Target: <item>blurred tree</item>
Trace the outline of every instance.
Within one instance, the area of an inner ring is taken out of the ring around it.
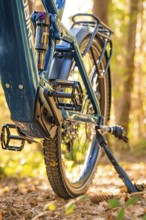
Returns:
[[[43,11],[43,7],[41,1],[42,0],[30,0],[29,3],[30,12],[31,14],[34,10],[39,11]]]
[[[132,137],[131,144],[135,146],[145,140],[146,136],[146,99],[145,101],[146,93],[146,65],[145,61],[146,53],[146,40],[145,42],[146,29],[142,27],[144,27],[146,23],[146,0],[123,0],[119,1],[115,0],[109,1],[111,0],[93,0],[93,12],[111,27],[114,31],[114,35],[112,35],[113,45],[113,54],[111,62],[112,84],[113,106],[111,118],[111,123],[119,123],[126,128],[129,137]]]
[[[118,123],[126,129],[127,132],[128,130],[129,122],[129,118],[131,107],[131,94],[133,90],[134,75],[135,59],[134,61],[135,56],[136,42],[136,29],[137,25],[138,5],[138,0],[130,0],[130,9],[129,20],[127,36],[127,43],[126,47],[127,51],[125,58],[125,66],[126,66],[124,74],[124,79],[125,77],[124,84],[124,90],[123,88],[121,107],[119,113],[119,119]]]
[[[100,18],[105,24],[108,24],[108,12],[109,0],[94,0],[93,9],[93,14]]]
[[[136,48],[136,59],[135,73],[134,90],[134,94],[132,106],[132,111],[131,114],[134,122],[133,123],[133,127],[137,128],[137,130],[135,134],[135,137],[141,142],[142,138],[144,141],[146,138],[146,120],[145,122],[146,114],[146,107],[145,109],[146,103],[145,99],[146,91],[146,79],[145,68],[146,70],[145,63],[145,43],[146,45],[145,36],[146,31],[143,27],[145,26],[145,11],[144,4],[145,0],[141,0],[139,3],[139,12],[137,22],[137,32],[136,41],[137,39]]]

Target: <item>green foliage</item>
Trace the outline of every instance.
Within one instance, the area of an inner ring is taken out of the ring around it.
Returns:
[[[2,150],[0,146],[0,178],[4,178],[6,176],[15,176],[19,177],[32,176],[38,176],[45,175],[45,167],[43,163],[43,156],[41,152],[41,146],[37,147],[39,146],[32,144],[29,145],[27,144],[21,152],[16,152],[4,150]],[[0,131],[3,124],[7,122],[8,124],[8,122],[12,123],[10,119],[10,114],[7,107],[1,85],[0,86]]]
[[[144,218],[143,216],[142,220],[146,220],[146,215],[144,215]]]
[[[0,176],[1,178],[5,176],[15,176],[19,177],[32,176],[41,176],[45,175],[45,167],[43,161],[43,156],[41,152],[38,148],[38,146],[32,144],[30,145],[26,145],[22,152],[18,152],[8,151],[0,149],[0,156],[1,154],[0,161]]]
[[[138,197],[134,196],[136,197],[131,197],[125,204],[125,206],[127,206],[135,204],[137,201]]]
[[[112,199],[108,201],[110,208],[113,208],[120,207],[120,205],[121,205],[119,200],[117,199]]]
[[[6,176],[4,168],[0,167],[0,178],[2,178]]]
[[[124,216],[125,212],[125,209],[123,207],[121,210],[120,208],[120,212],[119,210],[117,217],[117,220],[122,220]]]
[[[71,214],[74,210],[78,203],[79,202],[83,200],[85,200],[89,197],[86,195],[82,195],[78,197],[77,198],[72,200],[68,203],[66,204],[65,209],[65,215],[67,215]]]
[[[141,138],[140,140],[135,143],[134,147],[133,152],[137,157],[142,156],[145,154],[146,154],[146,139],[145,138]]]
[[[140,145],[144,143],[139,142],[143,139],[146,140],[145,131],[146,118],[145,111],[146,101],[145,97],[146,73],[145,75],[146,65],[145,59],[146,55],[146,50],[142,48],[146,48],[146,43],[145,39],[146,31],[143,27],[145,26],[146,22],[145,17],[146,13],[145,6],[143,1],[138,1],[138,11],[136,35],[136,42],[135,46],[136,50],[134,60],[135,71],[134,74],[134,83],[133,81],[134,86],[132,90],[131,99],[131,111],[129,117],[130,118],[128,135],[130,138],[130,144],[134,146],[134,148],[140,151],[140,156],[144,149],[136,146]],[[133,3],[133,1],[122,0],[120,1],[114,0],[109,2],[109,19],[108,19],[110,27],[114,30],[114,35],[112,36],[113,44],[113,54],[111,62],[111,70],[113,82],[112,86],[113,96],[114,111],[113,113],[115,117],[115,121],[111,123],[118,123],[120,109],[124,100],[120,100],[124,89],[123,81],[127,80],[127,73],[125,76],[125,70],[127,69],[126,62],[127,56],[129,52],[126,46],[128,38],[128,25],[130,17],[130,3]],[[137,17],[134,10],[131,14],[133,20]],[[133,33],[131,31],[131,36]]]
[[[131,206],[129,205],[134,205],[137,201],[138,197],[134,196],[135,197],[131,197],[125,204],[121,209],[121,204],[119,200],[115,198],[108,201],[108,203],[110,207],[110,208],[114,209],[112,208],[120,208],[119,212],[118,212],[116,220],[122,220],[124,217],[126,207]]]
[[[70,201],[70,202],[66,204],[65,209],[65,215],[67,215],[71,214],[74,210],[76,206],[74,202],[75,201]]]

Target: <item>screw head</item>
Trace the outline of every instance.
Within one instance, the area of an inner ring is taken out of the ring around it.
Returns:
[[[6,83],[5,86],[8,90],[10,88],[10,84]]]
[[[24,87],[24,86],[20,84],[18,87],[21,91]]]

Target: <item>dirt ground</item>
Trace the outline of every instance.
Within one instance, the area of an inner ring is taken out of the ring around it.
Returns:
[[[127,194],[124,186],[122,182],[118,177],[115,171],[109,163],[105,165],[99,165],[97,172],[93,181],[86,195],[78,198],[65,201],[65,200],[56,196],[50,186],[46,177],[40,178],[38,177],[34,178],[26,177],[21,179],[12,177],[7,178],[0,180],[0,220],[49,220],[54,219],[61,220],[63,219],[78,220],[82,219],[87,220],[103,220],[105,219],[110,220],[121,219],[130,220],[134,219],[135,220],[146,219],[146,191],[141,193],[137,195],[131,195]],[[146,184],[146,162],[142,162],[138,161],[137,163],[132,162],[126,163],[125,162],[121,163],[124,168],[127,172],[130,178],[135,182],[139,184],[143,183]],[[118,198],[120,205],[119,207],[111,207],[108,201],[108,195],[114,195],[114,198]],[[136,201],[129,204],[125,203],[132,197],[136,198]]]

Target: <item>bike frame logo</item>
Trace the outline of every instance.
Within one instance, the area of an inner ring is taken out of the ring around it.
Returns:
[[[34,44],[33,37],[33,35],[31,27],[30,12],[29,11],[28,0],[24,0],[22,1],[23,3],[24,9],[24,13],[25,17],[26,25],[28,31],[28,35],[29,43],[30,48],[32,48]]]

